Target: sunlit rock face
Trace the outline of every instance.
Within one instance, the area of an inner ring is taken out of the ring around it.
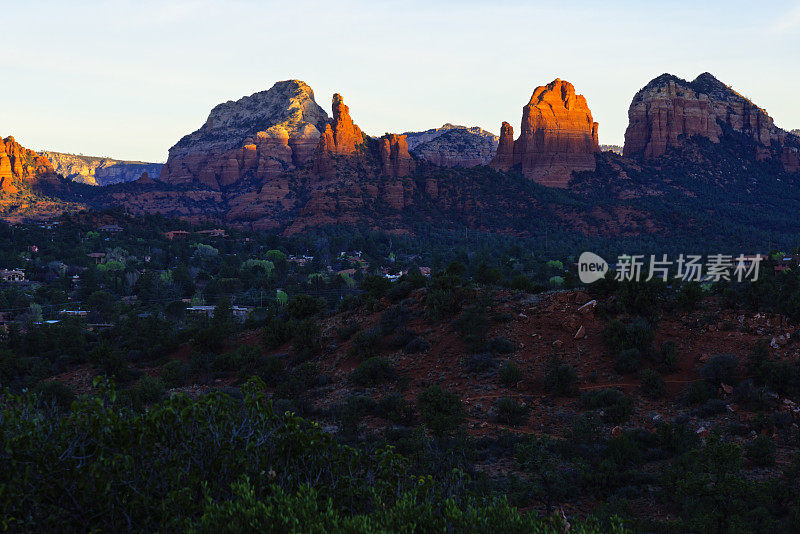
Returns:
[[[629,109],[629,124],[625,135],[624,156],[648,160],[662,156],[671,148],[678,148],[695,136],[703,137],[714,143],[722,142],[727,131],[741,134],[752,142],[754,157],[759,160],[779,159],[786,170],[794,173],[800,166],[798,155],[800,139],[777,127],[767,112],[708,73],[704,73],[691,82],[669,74],[661,75],[650,82],[635,95]]]
[[[446,123],[442,127],[419,132],[409,132],[405,133],[410,152],[421,159],[442,167],[470,167],[488,164],[494,156],[498,146],[498,137],[493,134],[478,127],[467,127]]]
[[[263,180],[277,176],[283,172],[301,167],[311,160],[317,150],[320,137],[328,121],[327,113],[315,102],[313,90],[301,80],[288,80],[277,83],[268,90],[218,105],[213,109],[204,125],[194,132],[184,137],[170,149],[168,161],[162,169],[160,179],[168,184],[185,184],[197,182],[213,189],[232,185],[247,177]]]
[[[523,175],[536,182],[546,186],[564,188],[568,186],[574,171],[594,171],[596,166],[595,155],[599,150],[598,139],[598,125],[593,119],[584,96],[576,94],[575,88],[571,83],[557,79],[547,85],[537,87],[528,103],[523,109],[519,138],[511,145],[513,130],[508,123],[503,123],[497,154],[490,164],[496,169],[507,170],[518,165]]]
[[[20,145],[13,136],[9,136],[4,139],[0,137],[0,192],[12,195],[17,193],[21,186],[35,182],[40,179],[54,176],[53,166],[47,158]]]
[[[159,176],[162,164],[133,161],[123,161],[110,158],[78,155],[47,151],[40,153],[51,162],[55,172],[72,181],[98,186],[102,186],[131,181],[139,179],[143,173],[155,176]]]

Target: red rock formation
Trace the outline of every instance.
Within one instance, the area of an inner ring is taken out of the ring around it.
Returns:
[[[388,176],[397,177],[405,176],[411,173],[414,167],[414,162],[408,151],[408,147],[405,135],[391,134],[387,134],[379,139],[379,149],[382,172]]]
[[[493,168],[505,171],[509,170],[513,166],[514,154],[514,145],[513,128],[509,123],[504,121],[501,126],[501,130],[497,152],[490,164]]]
[[[213,189],[229,186],[247,177],[263,181],[305,165],[317,152],[321,132],[327,122],[327,114],[314,101],[313,89],[300,80],[289,80],[276,83],[271,89],[257,93],[234,102],[226,102],[215,107],[202,127],[182,139],[170,149],[169,159],[162,169],[160,179],[168,184],[185,184],[197,182]]]
[[[0,191],[11,194],[18,193],[20,182],[33,183],[42,178],[54,178],[53,168],[48,159],[31,150],[25,148],[15,141],[13,135],[4,139],[0,138]],[[11,183],[16,181],[17,184]]]
[[[700,136],[719,144],[726,131],[735,131],[753,140],[752,156],[758,161],[779,158],[787,171],[794,172],[795,167],[793,154],[796,147],[789,134],[774,125],[773,119],[762,109],[718,80],[712,74],[704,73],[691,82],[666,73],[654,79],[636,94],[629,109],[629,124],[625,136],[624,156],[650,159],[662,156],[671,148],[679,148],[693,136]],[[783,147],[788,144],[788,149],[773,150],[773,142]]]
[[[356,147],[363,144],[363,134],[357,125],[355,125],[349,114],[349,108],[344,103],[341,95],[337,93],[333,95],[332,107],[333,113],[333,122],[327,125],[322,137],[325,150],[336,154],[351,155],[356,151]]]
[[[333,111],[333,121],[325,125],[319,140],[317,151],[314,157],[314,171],[321,176],[328,177],[333,177],[336,172],[334,164],[330,156],[330,154],[351,156],[355,154],[358,146],[363,145],[364,137],[359,127],[355,125],[349,113],[349,108],[344,103],[341,95],[337,93],[333,95],[332,107]]]
[[[595,169],[595,155],[599,150],[597,133],[598,125],[593,119],[584,96],[576,94],[574,86],[568,82],[557,79],[547,85],[536,88],[529,102],[523,109],[520,136],[513,144],[513,157],[509,165],[509,141],[513,133],[509,125],[502,133],[497,156],[491,164],[500,169],[507,169],[514,165],[520,165],[523,175],[539,183],[552,187],[566,188],[574,171],[591,171]]]

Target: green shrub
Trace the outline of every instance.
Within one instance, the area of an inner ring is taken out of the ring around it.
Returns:
[[[395,376],[395,370],[389,360],[383,357],[372,357],[362,362],[352,373],[350,378],[354,384],[362,386],[372,386],[384,383],[392,380]]]
[[[377,403],[375,410],[376,415],[396,424],[406,423],[411,419],[412,415],[411,409],[403,396],[395,393],[392,393],[380,399]]]
[[[55,380],[45,381],[37,383],[33,390],[38,396],[41,401],[45,403],[54,405],[63,410],[69,409],[72,403],[76,398],[74,393],[65,383]]]
[[[431,433],[437,436],[441,436],[455,432],[460,426],[464,418],[463,408],[459,397],[453,393],[447,391],[438,386],[431,386],[418,395],[416,404],[421,418]]]
[[[462,336],[462,338],[472,351],[476,352],[484,348],[486,341],[486,336],[489,330],[489,321],[486,315],[485,307],[481,305],[472,305],[465,309],[461,316],[454,323],[454,327]]]
[[[663,342],[661,349],[661,360],[665,369],[669,372],[673,372],[678,369],[679,355],[676,343],[671,340]]]
[[[262,330],[262,340],[264,347],[268,350],[274,350],[290,340],[292,335],[290,323],[278,318],[272,318]]]
[[[179,360],[172,360],[163,366],[162,368],[160,377],[167,388],[168,387],[173,388],[182,386],[185,382],[188,372],[186,364]]]
[[[291,298],[287,305],[287,311],[292,318],[299,320],[303,320],[318,314],[325,309],[325,302],[305,294],[301,294]]]
[[[511,341],[503,337],[498,337],[488,341],[486,344],[486,351],[499,354],[508,354],[513,352],[516,348],[515,344]]]
[[[635,348],[631,348],[622,351],[615,357],[614,370],[621,374],[631,374],[635,373],[640,369],[642,357],[640,351]]]
[[[302,321],[295,323],[293,327],[293,336],[294,342],[293,347],[299,359],[303,360],[317,355],[322,349],[322,339],[320,329],[315,319],[309,318]]]
[[[515,427],[524,424],[527,420],[529,411],[528,407],[509,397],[504,397],[498,400],[496,420],[500,423]]]
[[[642,391],[645,396],[655,399],[663,397],[666,393],[666,386],[663,377],[656,371],[652,369],[645,369],[642,374]]]
[[[625,350],[632,349],[637,349],[640,353],[646,355],[650,353],[654,335],[654,331],[650,324],[643,319],[637,318],[626,325],[616,319],[609,322],[604,329],[602,334],[604,341],[611,351],[616,355]]]
[[[723,383],[730,385],[736,385],[737,381],[737,377],[738,359],[733,354],[720,354],[712,357],[708,361],[700,370],[700,375],[710,384],[716,387]]]
[[[583,405],[589,409],[600,409],[603,413],[602,417],[603,421],[609,424],[621,424],[625,422],[633,412],[633,401],[621,391],[617,389],[601,389],[601,390],[585,393],[582,398]]]
[[[522,371],[513,361],[506,361],[501,367],[499,371],[499,377],[502,384],[507,387],[514,387],[523,377]]]
[[[545,390],[555,395],[574,396],[578,394],[578,377],[576,372],[572,366],[563,363],[557,358],[553,358],[545,370],[544,381]]]
[[[693,405],[702,404],[715,397],[715,388],[703,381],[696,381],[698,382],[693,382],[689,385],[687,393],[687,403]]]
[[[361,360],[365,359],[374,355],[379,349],[382,337],[379,330],[374,329],[359,332],[352,338],[351,347],[348,352],[348,357],[355,358]]]
[[[776,447],[772,439],[767,436],[759,435],[752,442],[747,445],[746,452],[746,457],[756,465],[764,467],[772,465],[775,463],[775,455]]]

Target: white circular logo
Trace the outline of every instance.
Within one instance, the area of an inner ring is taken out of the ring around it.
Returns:
[[[588,284],[592,283],[603,278],[609,269],[607,262],[600,256],[591,252],[583,252],[580,256],[578,262],[578,270],[579,278],[583,283]]]

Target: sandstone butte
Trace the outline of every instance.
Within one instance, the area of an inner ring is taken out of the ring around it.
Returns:
[[[261,183],[268,182],[286,172],[302,168],[311,163],[315,172],[327,177],[334,177],[337,171],[332,162],[334,156],[358,156],[358,149],[367,138],[353,121],[341,95],[335,94],[333,98],[333,119],[329,118],[327,114],[315,101],[313,90],[301,80],[288,80],[275,83],[269,90],[218,105],[211,112],[205,124],[198,130],[184,137],[170,149],[168,160],[161,171],[160,180],[169,184],[200,183],[212,189],[220,189],[237,183],[246,178]],[[394,177],[407,175],[413,167],[413,161],[401,136],[388,135],[379,140],[381,166],[385,174]]]
[[[18,193],[21,185],[33,183],[43,177],[54,176],[53,168],[48,159],[31,150],[25,148],[15,141],[13,135],[4,139],[0,138],[0,192],[11,195]]]
[[[574,86],[568,82],[557,79],[547,85],[537,87],[523,111],[519,138],[514,142],[512,126],[503,122],[496,156],[491,163],[491,167],[506,171],[517,165],[524,176],[540,184],[552,187],[566,188],[572,178],[573,171],[592,171],[596,169],[595,154],[599,152],[598,135],[598,125],[593,119],[584,96],[576,94]]]
[[[693,136],[700,136],[718,144],[729,130],[748,137],[753,144],[753,156],[758,160],[779,159],[786,171],[800,172],[800,140],[776,126],[767,112],[708,73],[704,73],[691,82],[666,73],[651,81],[635,95],[629,109],[629,125],[625,134],[624,156],[647,160],[662,156],[671,148],[678,148]]]

